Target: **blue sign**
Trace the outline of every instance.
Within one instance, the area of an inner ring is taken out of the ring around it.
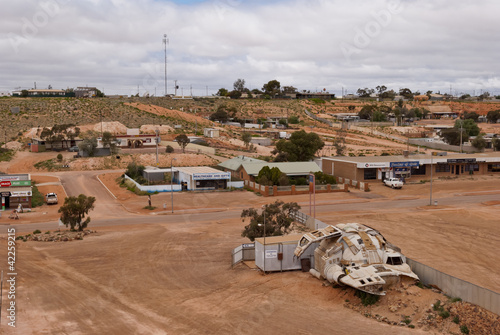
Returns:
[[[309,177],[309,181],[310,183],[314,183],[315,182],[314,178],[315,180],[315,175],[314,174],[310,174]]]
[[[410,161],[408,162],[390,162],[390,167],[419,167],[419,161]]]

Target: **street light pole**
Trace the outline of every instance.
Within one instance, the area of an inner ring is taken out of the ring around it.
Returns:
[[[433,172],[433,155],[431,152],[431,162],[430,166],[431,168],[430,185],[430,201],[429,205],[432,206],[432,188]]]
[[[264,273],[265,275],[265,271],[266,255],[266,207],[264,204],[263,208],[264,220]]]
[[[173,179],[174,181],[173,174],[174,174],[173,169],[173,161],[177,159],[176,158],[172,158],[171,161],[171,210],[173,214],[174,212],[173,194],[174,190],[173,189]]]

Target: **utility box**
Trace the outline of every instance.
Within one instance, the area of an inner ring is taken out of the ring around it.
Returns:
[[[270,272],[294,270],[301,270],[303,266],[303,259],[309,260],[309,264],[314,264],[314,251],[319,244],[320,243],[314,243],[302,254],[300,258],[295,257],[294,252],[299,240],[302,238],[303,234],[292,234],[294,235],[266,237],[264,246],[264,238],[259,238],[255,239],[255,265],[265,272]]]

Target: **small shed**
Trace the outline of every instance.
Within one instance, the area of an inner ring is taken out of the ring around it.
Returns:
[[[207,190],[226,189],[229,182],[231,178],[231,174],[229,172],[225,172],[209,167],[178,167],[177,169],[179,172],[179,180],[183,186],[183,189],[188,190]]]
[[[304,234],[290,234],[292,235],[265,237],[267,238],[259,238],[255,239],[255,263],[261,270],[269,272],[294,270],[298,270],[302,269],[308,271],[312,264],[314,266],[314,251],[319,243],[313,243],[298,259],[294,254],[295,249],[303,235]]]
[[[218,138],[220,136],[219,129],[211,128],[205,128],[204,131],[204,135],[205,137],[214,138]]]

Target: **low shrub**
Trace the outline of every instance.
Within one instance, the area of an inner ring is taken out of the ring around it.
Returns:
[[[367,306],[375,304],[379,300],[379,296],[377,295],[370,294],[363,291],[357,290],[355,294],[356,297],[360,298],[363,305],[363,306]]]

